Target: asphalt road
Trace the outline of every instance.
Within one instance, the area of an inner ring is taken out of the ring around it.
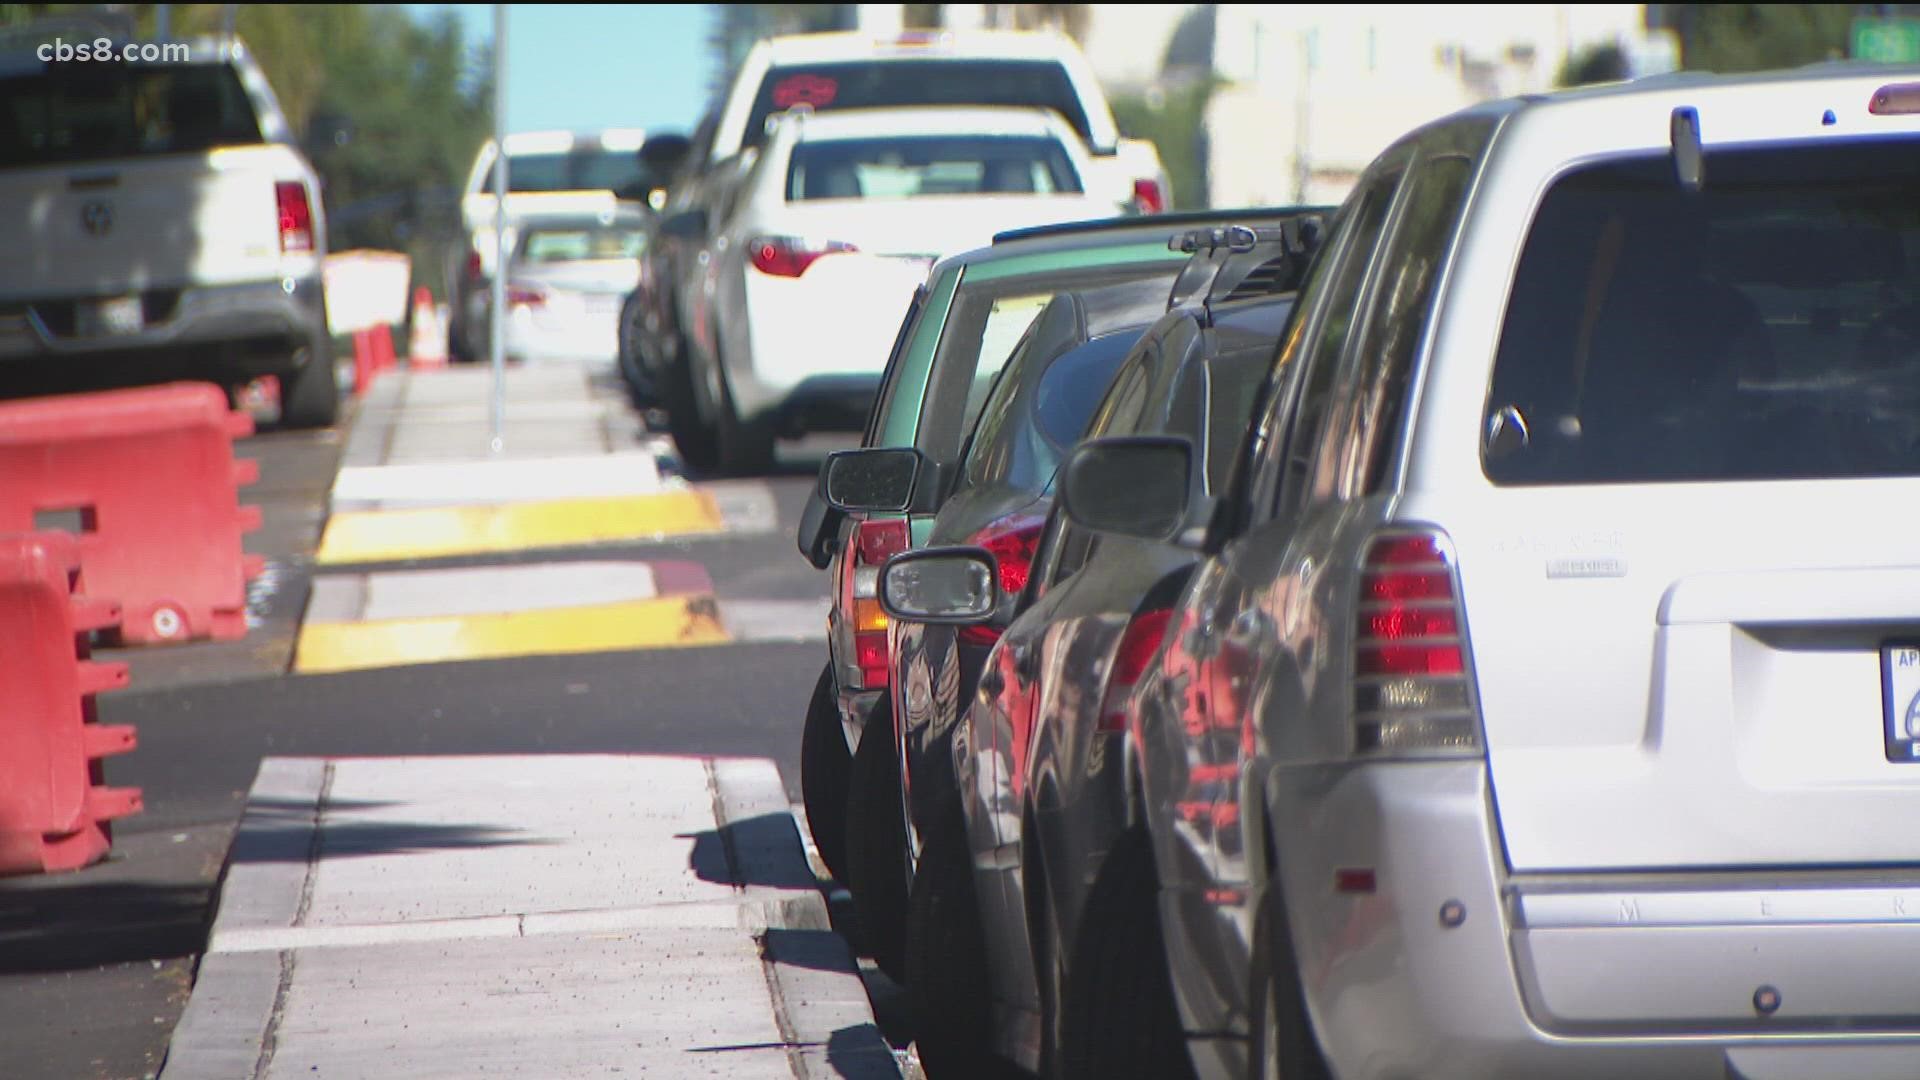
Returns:
[[[258,435],[240,450],[262,461],[262,480],[242,496],[265,507],[266,523],[247,545],[271,560],[251,604],[256,623],[243,643],[145,651],[134,656],[131,688],[99,698],[101,721],[136,725],[139,750],[107,763],[108,782],[143,787],[147,811],[120,824],[111,861],[77,874],[0,880],[0,1076],[12,1080],[135,1080],[155,1074],[188,994],[225,850],[259,761],[263,756],[616,752],[771,756],[797,802],[799,733],[804,705],[824,657],[824,643],[748,644],[693,649],[514,659],[295,677],[285,675],[340,445],[339,433]],[[792,547],[795,522],[821,455],[809,444],[765,481],[779,507],[780,528],[771,534],[721,537],[632,549],[636,557],[691,558],[707,564],[719,595],[785,599],[825,596],[826,577],[805,564]]]

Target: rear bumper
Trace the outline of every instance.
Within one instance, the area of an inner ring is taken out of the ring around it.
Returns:
[[[1626,891],[1591,876],[1548,887],[1506,877],[1485,767],[1479,762],[1433,762],[1277,772],[1267,787],[1274,822],[1320,823],[1312,828],[1277,826],[1274,838],[1305,986],[1326,1055],[1340,1077],[1491,1080],[1545,1076],[1707,1080],[1920,1076],[1920,979],[1909,959],[1920,942],[1920,921],[1896,923],[1890,891],[1766,890],[1768,916],[1752,886],[1699,878],[1702,889]],[[1339,894],[1327,886],[1337,869],[1373,867],[1379,887],[1372,895]],[[1793,911],[1836,913],[1849,905],[1860,914],[1884,905],[1882,920],[1839,925],[1796,919]],[[1228,1040],[1206,1039],[1194,1048],[1199,1059],[1234,1053]],[[1762,987],[1777,989],[1783,1004],[1766,1016],[1754,1004]],[[1440,912],[1452,902],[1465,909],[1465,921],[1448,929]]]
[[[891,260],[839,255],[823,259],[798,279],[772,277],[750,268],[745,270],[747,349],[726,351],[729,385],[736,407],[746,416],[771,418],[791,432],[810,430],[859,430],[872,406],[900,321],[925,270]]]
[[[146,326],[133,333],[82,335],[78,317],[78,305],[101,297],[70,297],[0,302],[0,375],[85,376],[95,364],[105,367],[119,360],[137,372],[147,363],[154,374],[244,376],[283,373],[293,368],[300,350],[329,339],[321,278],[310,277],[178,290],[153,290],[142,295]]]

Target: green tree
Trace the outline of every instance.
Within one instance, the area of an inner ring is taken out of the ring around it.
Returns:
[[[1571,87],[1626,80],[1631,74],[1631,67],[1627,56],[1616,43],[1603,43],[1588,47],[1567,59],[1556,76],[1555,85],[1561,87]]]
[[[1114,96],[1110,101],[1121,135],[1151,141],[1158,151],[1172,189],[1173,202],[1169,209],[1194,209],[1208,206],[1205,166],[1204,125],[1205,112],[1215,86],[1214,79],[1206,78],[1191,83]]]
[[[1688,69],[1728,73],[1792,67],[1846,57],[1851,23],[1859,7],[1848,4],[1687,4],[1666,6],[1666,20],[1681,34],[1683,66]]]

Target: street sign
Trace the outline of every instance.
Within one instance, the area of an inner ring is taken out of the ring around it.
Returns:
[[[1897,16],[1857,17],[1852,21],[1850,56],[1855,59],[1883,63],[1908,64],[1920,63],[1920,18]]]

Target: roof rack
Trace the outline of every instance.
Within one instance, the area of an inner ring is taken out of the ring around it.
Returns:
[[[1168,309],[1190,303],[1206,306],[1294,291],[1323,235],[1326,210],[1297,211],[1277,222],[1238,223],[1177,234],[1168,241],[1170,250],[1190,252],[1192,257],[1177,275],[1169,293]]]
[[[1274,207],[1187,211],[1149,215],[1133,215],[1071,222],[1004,231],[993,236],[993,244],[1043,237],[1071,235],[1125,228],[1171,227],[1231,224],[1290,217],[1310,213],[1330,213],[1332,208],[1304,206],[1278,206]]]

